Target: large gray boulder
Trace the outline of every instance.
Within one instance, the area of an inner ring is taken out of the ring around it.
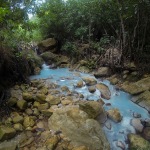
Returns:
[[[50,130],[51,129],[57,131],[62,131],[62,132],[66,137],[70,139],[72,144],[76,146],[85,146],[92,150],[101,150],[103,149],[108,150],[110,149],[108,141],[107,141],[104,133],[103,132],[102,128],[99,123],[95,120],[93,119],[89,119],[89,117],[87,113],[81,110],[80,110],[78,106],[74,106],[70,107],[65,107],[57,109],[50,118],[48,122]]]

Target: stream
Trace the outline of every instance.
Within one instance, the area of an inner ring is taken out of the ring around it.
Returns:
[[[110,144],[111,148],[111,150],[127,150],[128,148],[128,142],[127,135],[130,133],[136,133],[135,129],[134,128],[130,123],[131,119],[135,118],[134,117],[133,114],[138,114],[142,117],[139,118],[143,120],[150,118],[148,111],[141,107],[131,101],[131,95],[120,90],[116,90],[115,86],[111,85],[109,81],[107,80],[97,79],[97,82],[106,84],[109,88],[111,92],[111,98],[112,99],[108,100],[103,99],[105,103],[104,107],[105,111],[113,108],[118,108],[122,116],[123,117],[121,122],[117,123],[108,118],[108,119],[103,126],[103,129]],[[84,99],[89,100],[94,100],[96,101],[100,99],[100,93],[97,89],[93,94],[88,91],[88,87],[84,85],[82,88],[76,88],[76,85],[78,81],[83,80],[80,78],[85,77],[94,77],[93,75],[79,72],[75,71],[69,71],[69,69],[68,68],[64,68],[50,69],[49,66],[48,66],[44,64],[42,69],[39,75],[35,75],[30,77],[31,80],[36,79],[49,79],[50,81],[55,83],[61,86],[67,86],[70,90],[71,91],[80,93],[84,95]]]

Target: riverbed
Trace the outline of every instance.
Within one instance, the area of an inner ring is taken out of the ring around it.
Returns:
[[[108,118],[106,122],[104,122],[103,127],[103,129],[109,142],[111,146],[111,150],[120,150],[122,149],[127,150],[128,148],[128,142],[127,135],[130,133],[136,133],[135,129],[134,128],[131,124],[131,120],[135,117],[133,114],[138,114],[140,118],[140,119],[145,120],[150,118],[148,111],[141,107],[131,101],[132,96],[128,94],[123,91],[117,89],[115,86],[111,85],[109,81],[107,80],[100,79],[96,79],[98,83],[103,83],[108,86],[111,92],[111,96],[110,100],[106,100],[106,99],[101,98],[101,93],[97,90],[93,93],[88,92],[88,87],[84,84],[85,85],[81,88],[77,88],[76,85],[78,81],[82,80],[82,77],[90,77],[95,78],[92,74],[88,74],[75,71],[69,71],[69,69],[68,68],[64,68],[50,69],[49,66],[48,66],[44,64],[42,69],[39,75],[35,75],[30,77],[31,80],[36,79],[46,79],[51,81],[60,86],[58,89],[59,90],[61,86],[66,86],[68,87],[70,91],[79,93],[83,95],[85,100],[93,100],[97,101],[97,100],[101,99],[105,102],[104,107],[106,111],[110,109],[115,108],[119,109],[120,112],[122,117],[122,121],[118,123],[115,122]]]

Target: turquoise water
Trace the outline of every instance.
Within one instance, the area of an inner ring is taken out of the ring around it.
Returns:
[[[135,133],[135,129],[130,125],[130,122],[133,117],[133,113],[137,113],[141,114],[141,119],[145,120],[150,118],[148,111],[141,107],[135,104],[131,101],[131,96],[127,93],[120,91],[116,90],[115,86],[112,86],[109,81],[97,79],[97,81],[106,84],[109,88],[111,92],[111,99],[109,100],[102,99],[106,102],[104,103],[108,103],[112,104],[108,106],[104,104],[104,110],[108,110],[112,108],[117,108],[121,111],[120,112],[123,117],[122,121],[120,123],[116,123],[109,119],[106,122],[103,127],[104,130],[108,140],[109,140],[111,146],[111,150],[120,150],[122,149],[117,146],[117,141],[121,141],[122,144],[125,150],[129,149],[128,148],[128,144],[127,135],[129,133]],[[49,70],[49,66],[43,65],[43,69],[41,71],[39,75],[35,75],[30,77],[31,80],[36,79],[48,79],[53,82],[61,86],[68,86],[70,90],[71,91],[80,93],[84,95],[84,99],[91,100],[97,100],[101,98],[100,93],[97,89],[95,93],[92,93],[94,94],[89,93],[88,88],[85,86],[81,88],[76,88],[76,85],[79,80],[83,80],[80,78],[87,76],[89,76],[95,78],[93,76],[89,74],[81,73],[74,71],[68,71],[70,70],[66,68],[50,69]],[[111,126],[111,129],[105,126],[107,126],[107,125]]]

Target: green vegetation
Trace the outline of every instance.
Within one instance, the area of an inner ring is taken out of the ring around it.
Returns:
[[[58,41],[60,52],[78,60],[82,59],[86,59],[90,60],[89,64],[90,68],[94,68],[94,65],[99,65],[97,60],[92,60],[94,55],[98,55],[100,59],[103,57],[107,49],[112,48],[118,49],[120,54],[119,60],[117,65],[122,66],[126,60],[133,61],[138,65],[141,71],[150,71],[149,69],[150,51],[149,52],[150,44],[149,45],[150,37],[150,2],[147,0],[128,0],[124,1],[114,0],[69,0],[65,2],[62,0],[45,0],[45,2],[34,0],[1,0],[0,7],[0,79],[4,82],[3,78],[12,76],[12,79],[18,80],[18,76],[15,74],[22,74],[22,76],[26,76],[30,74],[33,67],[36,63],[31,64],[31,62],[35,62],[36,58],[27,43],[31,42],[38,42],[49,37],[53,37]],[[34,14],[33,18],[29,20],[28,14]],[[19,68],[19,73],[16,68]],[[112,67],[116,65],[111,65]]]

